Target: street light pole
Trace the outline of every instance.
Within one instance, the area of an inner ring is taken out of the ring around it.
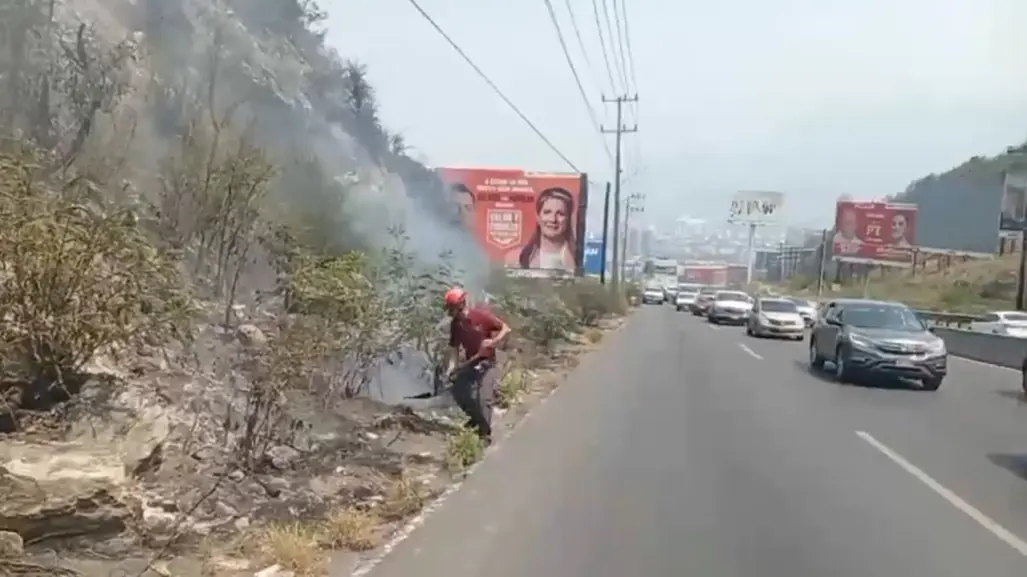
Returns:
[[[622,246],[621,263],[621,278],[625,279],[627,270],[627,251],[629,235],[629,219],[631,213],[639,213],[644,212],[644,208],[641,204],[644,200],[644,194],[635,193],[628,196],[625,201],[624,232],[624,241]]]

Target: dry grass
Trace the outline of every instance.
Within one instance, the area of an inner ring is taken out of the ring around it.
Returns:
[[[590,328],[585,331],[584,335],[587,341],[592,344],[596,344],[600,342],[603,338],[603,333],[601,330],[594,328]]]
[[[387,521],[398,521],[406,519],[420,512],[432,496],[423,483],[404,472],[397,479],[384,479],[380,487],[385,500],[379,510],[380,516]]]
[[[346,507],[332,512],[324,521],[315,536],[315,542],[322,547],[333,549],[345,548],[354,551],[365,551],[373,549],[381,543],[383,536],[382,529],[383,519],[379,516],[372,512],[352,507]]]
[[[524,370],[516,368],[512,368],[505,371],[500,381],[497,393],[497,406],[506,409],[516,405],[527,390],[528,386],[528,378],[527,374]]]
[[[484,445],[474,429],[468,428],[461,428],[458,432],[449,436],[447,441],[446,466],[452,473],[461,473],[481,459],[484,453]]]
[[[322,547],[321,530],[317,525],[309,523],[291,522],[270,525],[257,530],[252,543],[257,557],[266,564],[277,564],[287,570],[294,572],[297,577],[313,577],[323,575],[326,568],[327,557]]]

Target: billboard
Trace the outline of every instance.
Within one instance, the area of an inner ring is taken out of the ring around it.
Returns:
[[[912,265],[916,226],[917,206],[913,204],[874,201],[866,202],[839,200],[836,207],[836,217],[831,251],[836,258],[848,261],[907,266]]]
[[[1025,209],[1027,209],[1027,172],[1020,172],[1006,171],[1003,176],[1003,186],[1000,217],[999,222],[999,233],[1001,238],[1018,237],[1025,227]]]
[[[531,275],[583,274],[584,233],[587,204],[587,176],[579,173],[549,173],[529,172],[518,169],[441,167],[436,170],[442,181],[446,183],[453,203],[465,226],[469,228],[492,261],[503,264],[508,270]]]
[[[602,240],[590,240],[585,242],[584,247],[584,255],[583,264],[584,274],[589,275],[600,275],[602,272],[603,261],[605,257],[605,248]]]
[[[729,212],[728,222],[732,224],[767,225],[779,223],[784,202],[784,194],[779,192],[763,191],[740,191],[735,193],[732,199]]]

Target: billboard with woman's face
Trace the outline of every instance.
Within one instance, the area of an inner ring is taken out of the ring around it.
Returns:
[[[581,173],[537,173],[514,169],[500,169],[443,167],[436,170],[446,184],[455,215],[472,231],[482,247],[493,261],[503,263],[508,269],[537,274],[582,274],[582,263],[585,215],[587,206],[587,178]]]

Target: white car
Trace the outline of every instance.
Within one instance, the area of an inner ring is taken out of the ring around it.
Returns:
[[[643,292],[642,297],[642,304],[663,304],[665,295],[662,287],[646,287]]]
[[[739,291],[717,291],[714,295],[707,317],[709,322],[713,324],[745,324],[753,307],[753,299],[746,293]]]
[[[699,292],[678,292],[675,302],[676,311],[685,311],[690,310],[690,308],[695,302]]]
[[[799,314],[802,316],[807,327],[812,327],[815,323],[817,319],[817,305],[812,301],[799,297],[786,297],[786,300],[793,302],[796,306]]]
[[[1027,313],[1016,311],[995,311],[980,315],[982,320],[971,323],[970,330],[978,332],[983,332],[1021,338],[1027,338]]]
[[[783,337],[798,340],[804,340],[806,324],[795,303],[791,299],[775,298],[761,298],[756,301],[747,323],[746,331],[749,336],[760,337]]]

